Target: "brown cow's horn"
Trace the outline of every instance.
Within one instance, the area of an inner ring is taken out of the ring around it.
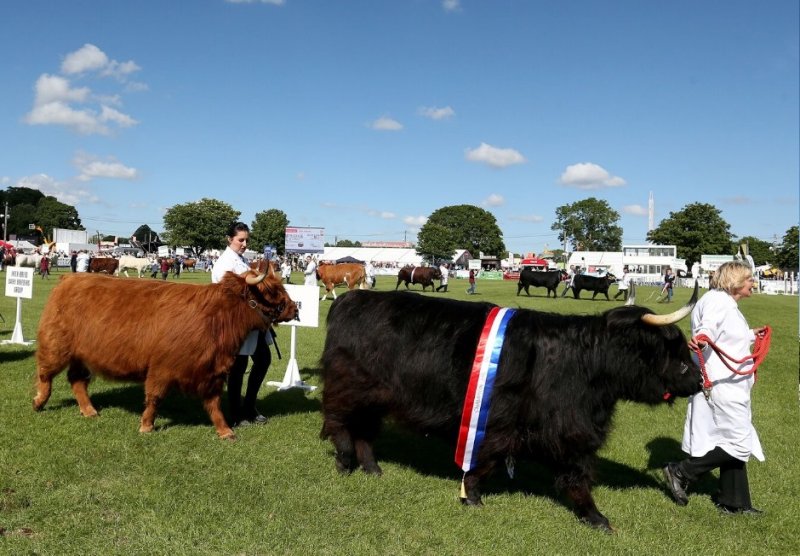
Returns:
[[[672,313],[662,315],[648,314],[642,315],[641,319],[644,323],[655,326],[662,326],[675,323],[690,314],[696,303],[698,298],[699,285],[696,280],[692,296],[687,304],[683,307]]]
[[[267,276],[266,272],[255,276],[249,275],[245,277],[246,283],[251,286],[260,284]]]

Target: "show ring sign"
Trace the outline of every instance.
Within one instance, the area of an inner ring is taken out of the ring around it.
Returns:
[[[285,288],[291,299],[297,304],[298,310],[297,318],[292,321],[280,323],[282,327],[287,326],[291,327],[290,354],[290,359],[282,382],[271,381],[267,382],[268,385],[275,386],[280,390],[284,390],[292,388],[300,388],[313,391],[316,387],[305,383],[301,378],[299,372],[299,367],[296,357],[296,331],[298,327],[317,327],[319,319],[319,288],[315,286],[295,285],[286,284]]]
[[[7,267],[6,272],[5,296],[10,297],[17,297],[17,304],[16,317],[14,330],[10,340],[3,340],[1,344],[17,344],[28,345],[33,342],[27,342],[23,339],[21,320],[21,298],[32,299],[34,269],[25,267]]]

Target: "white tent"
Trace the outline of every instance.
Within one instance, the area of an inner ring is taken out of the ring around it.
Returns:
[[[344,257],[349,256],[362,261],[371,262],[375,265],[391,265],[399,267],[410,265],[420,266],[422,263],[422,257],[416,253],[415,249],[392,248],[336,247],[325,247],[323,253],[318,256],[319,261],[328,261],[333,262]]]

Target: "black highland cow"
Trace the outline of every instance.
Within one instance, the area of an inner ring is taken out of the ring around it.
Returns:
[[[543,462],[554,471],[556,485],[566,493],[580,519],[597,528],[610,530],[609,522],[596,506],[590,491],[597,453],[606,440],[617,400],[628,400],[655,405],[663,402],[666,394],[688,396],[700,391],[701,373],[691,359],[684,334],[673,323],[687,315],[697,299],[697,289],[688,305],[669,315],[655,315],[646,308],[634,306],[618,307],[596,316],[566,315],[519,309],[508,323],[494,388],[484,442],[477,454],[477,466],[465,474],[466,504],[481,505],[480,482],[509,455]],[[334,442],[336,467],[345,474],[360,466],[366,473],[381,474],[372,449],[385,415],[422,432],[439,433],[455,445],[474,354],[485,318],[493,305],[429,297],[407,292],[352,291],[336,300],[330,310],[323,356],[322,436]]]
[[[547,296],[549,299],[551,291],[554,299],[557,297],[557,288],[561,281],[566,274],[563,270],[555,270],[543,271],[533,270],[529,268],[523,268],[519,276],[517,296],[519,296],[524,287],[526,295],[530,296],[529,287],[545,287],[547,291]]]
[[[608,290],[611,284],[616,283],[616,277],[612,274],[607,274],[603,276],[592,276],[584,274],[579,274],[574,277],[572,289],[575,299],[579,299],[581,290],[593,291],[592,300],[594,300],[597,294],[601,293],[605,295],[606,299],[610,301],[608,294]]]

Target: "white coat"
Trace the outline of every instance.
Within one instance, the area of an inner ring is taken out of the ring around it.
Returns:
[[[305,278],[304,279],[304,285],[309,286],[317,286],[317,278],[316,273],[317,265],[312,259],[307,265],[304,271]]]
[[[241,274],[251,269],[246,259],[229,247],[227,247],[217,260],[213,267],[211,274],[212,283],[218,283],[229,270],[237,274]],[[245,339],[239,351],[239,355],[253,355],[257,346],[258,340],[259,330],[252,330]],[[271,335],[267,332],[265,339],[268,345],[272,343]]]
[[[682,446],[683,451],[695,457],[702,456],[717,447],[739,460],[747,461],[751,455],[761,461],[765,459],[758,435],[752,423],[751,402],[750,395],[754,382],[754,375],[740,376],[730,371],[719,357],[709,346],[703,350],[708,378],[713,383],[709,400],[701,391],[689,399]],[[756,338],[740,311],[735,299],[723,290],[712,290],[705,294],[696,305],[691,316],[692,336],[704,334],[732,358],[740,359],[750,353],[750,345]],[[752,360],[742,364],[730,363],[740,372],[747,372],[752,366]]]

